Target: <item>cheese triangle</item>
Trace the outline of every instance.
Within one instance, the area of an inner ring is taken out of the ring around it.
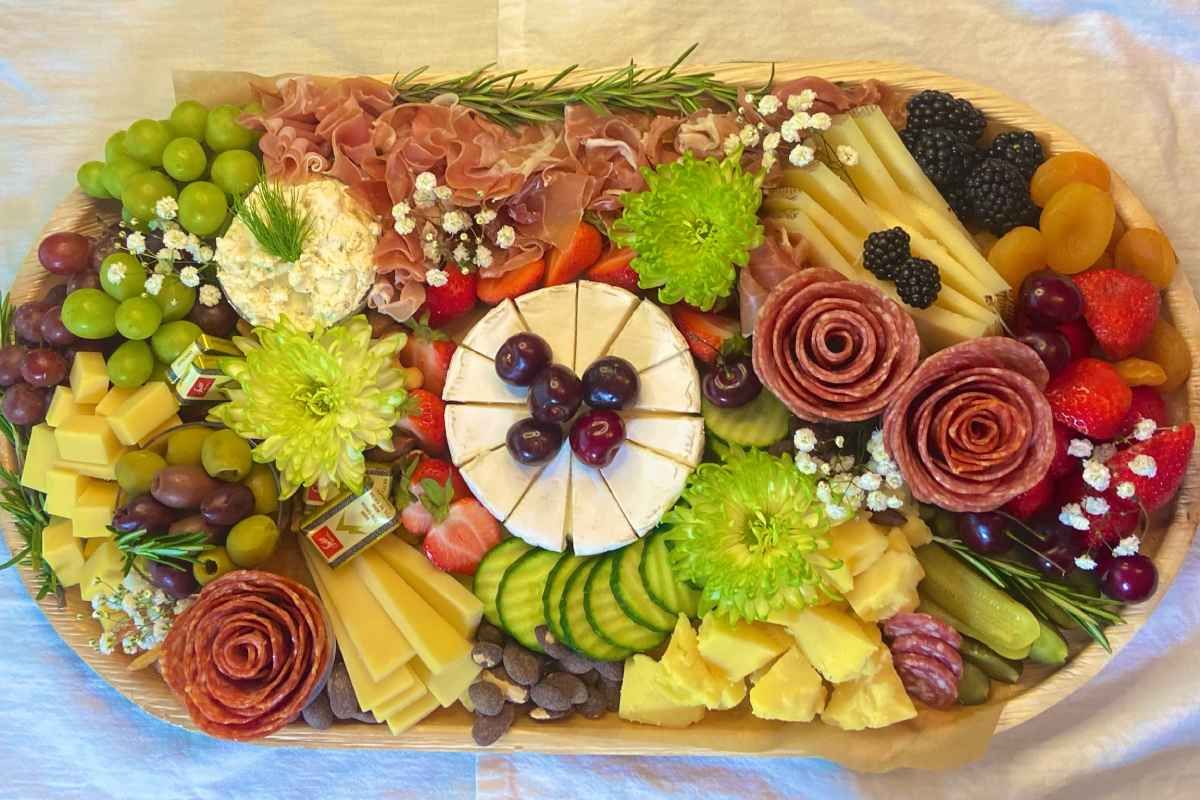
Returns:
[[[504,445],[509,428],[516,422],[529,416],[529,409],[523,405],[448,404],[445,413],[447,441],[454,466],[460,466],[482,453]]]
[[[631,410],[690,413],[699,413],[701,409],[701,383],[690,352],[685,350],[642,372],[639,376],[639,391]]]
[[[455,349],[447,374],[442,396],[445,401],[499,404],[524,405],[528,389],[507,384],[496,374],[494,362],[470,349],[462,347]]]
[[[591,281],[579,281],[578,286],[577,317],[577,328],[575,350],[576,371],[581,375],[592,363],[603,355],[616,336],[624,326],[631,312],[638,303],[638,298],[630,292],[619,287]]]
[[[548,464],[520,501],[505,522],[505,527],[516,536],[531,544],[544,549],[560,552],[565,548],[572,453],[569,443],[564,443],[557,454]]]
[[[462,340],[462,345],[489,359],[494,359],[496,353],[506,340],[515,334],[525,332],[526,328],[513,302],[506,299],[485,314],[470,330]]]
[[[502,521],[507,519],[541,471],[544,465],[527,465],[517,462],[503,445],[493,450],[483,453],[461,467],[460,472],[471,491],[493,516]]]
[[[572,283],[542,289],[519,297],[515,304],[529,330],[546,340],[551,346],[553,361],[575,370],[576,306],[576,284]]]
[[[626,414],[624,420],[627,440],[667,456],[673,460],[690,467],[697,465],[702,458],[705,444],[705,431],[703,419],[699,417],[649,414],[645,415]]]
[[[676,502],[683,490],[690,470],[675,461],[627,440],[619,450],[613,462],[600,470],[629,524],[639,536],[657,525],[667,510]]]
[[[579,555],[592,555],[613,550],[635,541],[637,537],[605,481],[598,470],[571,458],[571,528],[574,554]]]
[[[609,348],[607,354],[623,358],[631,363],[636,370],[640,372],[656,365],[687,349],[687,344],[666,313],[652,302],[643,300],[632,313],[626,323]]]

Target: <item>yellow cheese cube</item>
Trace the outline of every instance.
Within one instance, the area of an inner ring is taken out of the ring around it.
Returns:
[[[99,416],[109,416],[117,411],[122,404],[137,391],[135,388],[125,388],[112,386],[97,404],[94,413]]]
[[[745,694],[744,680],[740,678],[731,680],[717,667],[710,667],[699,651],[698,638],[686,614],[680,614],[669,644],[661,659],[661,663],[667,682],[665,689],[685,705],[703,705],[711,710],[730,702],[738,703]],[[736,685],[741,684],[740,697]]]
[[[121,451],[121,446],[105,418],[92,415],[73,416],[54,430],[60,458],[68,460],[99,464],[114,462]]]
[[[414,660],[411,664],[411,668],[421,682],[443,707],[451,707],[475,680],[483,669],[472,658],[469,650],[466,655],[437,673],[432,673],[420,660]]]
[[[93,414],[95,406],[91,404],[82,404],[77,402],[71,389],[67,386],[60,386],[56,387],[46,413],[45,423],[53,427],[59,427],[73,416]]]
[[[63,587],[73,586],[79,583],[82,570],[85,562],[80,542],[73,536],[71,520],[56,518],[52,518],[42,531],[42,556],[58,578]]]
[[[915,717],[917,712],[893,666],[890,655],[881,660],[879,668],[871,675],[834,686],[827,705],[821,716],[823,722],[845,730],[855,731],[867,728],[882,728]]]
[[[932,533],[926,523],[912,510],[908,510],[905,524],[899,528],[912,548],[920,547],[932,541]]]
[[[706,710],[703,705],[683,705],[663,688],[668,679],[661,664],[642,654],[638,654],[627,660],[620,694],[619,717],[624,720],[672,728],[683,728],[701,720],[705,716]]]
[[[882,556],[865,572],[856,578],[854,588],[844,596],[856,613],[862,620],[877,621],[886,619],[899,612],[915,610],[919,603],[917,585],[924,576],[924,570],[913,553],[890,550]],[[900,540],[907,546],[903,534],[897,533]]]
[[[81,540],[83,555],[85,560],[91,557],[95,552],[108,538],[95,537]]]
[[[422,720],[438,708],[439,704],[436,698],[429,694],[425,694],[403,710],[385,719],[387,725],[392,735],[397,736],[405,732]]]
[[[882,529],[865,519],[855,518],[832,529],[829,533],[830,544],[824,555],[841,561],[848,567],[851,574],[856,576],[862,573],[887,550],[887,539]]]
[[[138,447],[143,447],[156,437],[165,432],[183,424],[181,417],[177,414],[174,414],[156,428],[145,435],[138,443]]]
[[[97,352],[83,351],[76,353],[69,376],[69,384],[77,403],[97,403],[104,397],[109,385],[107,368],[103,355]]]
[[[874,669],[872,658],[882,646],[878,630],[871,626],[874,634],[865,625],[846,613],[830,606],[819,606],[789,613],[787,620],[787,626],[801,651],[824,678],[835,684],[859,678]]]
[[[30,430],[28,446],[21,476],[21,485],[43,493],[47,492],[47,473],[58,459],[58,451],[53,429],[47,424],[38,424]]]
[[[134,445],[156,429],[178,412],[180,405],[174,393],[166,383],[155,381],[143,385],[124,401],[116,411],[107,417],[108,422],[117,439],[124,445]]]
[[[731,624],[713,614],[708,614],[703,620],[699,630],[698,645],[699,654],[710,664],[721,670],[728,679],[739,680],[769,662],[791,646],[790,640],[777,629],[768,624],[742,622]]]
[[[94,596],[111,593],[122,581],[124,574],[124,557],[113,541],[110,539],[103,542],[85,562],[80,575],[80,592],[83,600],[90,601]]]
[[[375,551],[460,635],[469,638],[473,635],[482,617],[483,604],[477,597],[452,576],[434,567],[424,555],[395,536],[387,536],[376,545]]]
[[[904,554],[915,555],[913,548],[908,538],[902,528],[895,527],[890,529],[887,535],[888,550],[891,551]]]
[[[108,529],[116,505],[119,489],[116,483],[105,481],[93,481],[80,495],[71,518],[74,524],[74,535],[80,538],[108,537],[112,534]]]
[[[85,462],[71,461],[64,459],[58,459],[53,466],[68,470],[90,477],[102,480],[111,481],[116,479],[115,467],[118,459],[129,448],[122,448],[112,462],[101,464],[90,464]]]
[[[79,497],[91,482],[90,478],[69,470],[57,467],[53,467],[46,471],[46,497],[45,508],[48,513],[57,516],[68,518],[72,517]]]
[[[741,704],[747,695],[747,688],[746,681],[743,679],[726,683],[716,701],[707,707],[711,710],[726,710],[734,708]]]
[[[758,718],[796,722],[810,722],[826,705],[826,692],[822,678],[798,649],[793,646],[756,682],[749,694],[752,712]]]

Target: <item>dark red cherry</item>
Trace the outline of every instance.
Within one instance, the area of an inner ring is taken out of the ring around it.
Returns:
[[[975,513],[969,512],[958,515],[957,532],[959,537],[971,550],[984,555],[999,555],[1008,551],[1013,543],[1007,532],[1007,521],[1002,515],[992,512]]]
[[[583,374],[584,402],[593,408],[614,409],[621,409],[633,404],[636,399],[639,388],[639,380],[636,370],[627,360],[618,357],[610,356],[599,359],[591,364]]]
[[[1101,578],[1101,587],[1104,594],[1113,599],[1131,603],[1141,602],[1149,598],[1154,592],[1157,586],[1158,578],[1157,570],[1151,558],[1141,554],[1112,558]]]
[[[1074,282],[1068,277],[1049,270],[1043,270],[1029,275],[1021,285],[1019,303],[1035,321],[1039,321],[1052,326],[1079,318],[1083,309],[1083,301],[1082,296]]]
[[[554,457],[561,447],[563,440],[563,433],[561,427],[554,423],[541,422],[532,418],[527,418],[514,423],[510,428],[506,437],[506,445],[513,458],[522,464],[536,464],[545,462]]]
[[[1022,342],[1034,350],[1045,365],[1052,377],[1062,371],[1072,359],[1071,347],[1066,337],[1057,331],[1042,330],[1027,333],[1019,337],[1018,341]]]
[[[552,364],[539,372],[531,384],[528,401],[532,416],[539,421],[553,423],[564,423],[572,418],[580,407],[583,397],[582,383],[571,370],[560,364]]]
[[[727,408],[743,406],[755,399],[762,390],[761,382],[755,373],[749,356],[739,355],[724,358],[710,371],[703,377],[702,386],[705,397],[716,406]]]
[[[625,438],[625,428],[620,416],[616,412],[605,409],[596,409],[583,414],[572,426],[569,439],[572,449],[576,456],[587,465],[595,467],[604,467],[612,462]]]
[[[531,333],[520,333],[512,336],[501,345],[495,356],[495,368],[498,376],[507,383],[519,386],[530,386],[538,374],[552,362],[552,352],[550,346],[543,338]]]

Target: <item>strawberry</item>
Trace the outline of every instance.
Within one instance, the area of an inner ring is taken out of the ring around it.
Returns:
[[[395,505],[401,509],[401,522],[409,532],[418,535],[425,535],[433,525],[446,519],[449,507],[454,501],[471,496],[468,488],[456,468],[448,462],[415,452],[406,462],[398,479],[394,495]]]
[[[1160,426],[1167,424],[1166,406],[1164,398],[1154,388],[1146,386],[1132,387],[1132,400],[1130,408],[1122,424],[1118,437],[1123,437],[1131,434],[1137,422],[1142,419],[1150,419]]]
[[[1111,364],[1091,357],[1073,361],[1061,372],[1051,379],[1044,392],[1056,420],[1083,434],[1096,439],[1110,439],[1118,433],[1132,402],[1132,393]]]
[[[451,263],[446,265],[447,282],[441,286],[427,285],[424,308],[428,315],[428,325],[438,327],[470,311],[476,303],[477,289],[480,280],[477,272],[473,271],[464,274],[458,266]]]
[[[1159,315],[1160,298],[1158,290],[1144,277],[1114,269],[1092,269],[1074,276],[1074,281],[1083,296],[1083,316],[1105,355],[1114,360],[1125,358],[1136,352],[1148,339]]]
[[[1173,497],[1183,480],[1192,452],[1195,436],[1194,425],[1190,423],[1159,430],[1149,440],[1133,443],[1119,451],[1107,464],[1111,472],[1111,487],[1116,487],[1127,481],[1133,484],[1137,501],[1149,512],[1159,509]],[[1134,470],[1139,456],[1146,456],[1153,460],[1154,473],[1150,475],[1137,474]]]
[[[1054,425],[1055,445],[1055,454],[1047,473],[1050,477],[1057,478],[1063,477],[1079,466],[1079,460],[1068,453],[1070,440],[1078,437],[1073,431],[1065,425],[1056,421]]]
[[[441,570],[462,575],[473,575],[480,561],[487,552],[500,542],[502,533],[499,523],[475,498],[466,498],[454,502],[450,505],[446,518],[431,527],[424,541],[424,551],[428,559]]]
[[[407,403],[400,411],[405,415],[395,426],[413,434],[421,444],[422,448],[429,452],[440,454],[446,450],[445,411],[445,404],[438,396],[425,389],[411,389]]]
[[[1056,491],[1054,510],[1056,514],[1062,506],[1073,503],[1083,505],[1086,497],[1100,497],[1110,505],[1104,514],[1097,515],[1084,512],[1089,524],[1087,531],[1078,531],[1077,535],[1085,550],[1092,553],[1107,552],[1123,538],[1136,530],[1140,520],[1140,511],[1136,505],[1128,503],[1117,497],[1114,490],[1115,484],[1110,481],[1109,488],[1102,493],[1084,483],[1081,469],[1059,482]]]
[[[589,280],[610,284],[632,291],[638,291],[638,273],[630,266],[635,254],[631,248],[615,248],[605,253],[596,264],[587,270],[584,277]]]
[[[422,388],[440,396],[443,389],[451,358],[456,349],[456,345],[445,333],[430,326],[428,315],[424,315],[420,320],[409,320],[406,324],[412,332],[400,354],[401,364],[418,368],[423,376]]]
[[[540,287],[546,272],[545,260],[538,259],[530,263],[504,273],[496,277],[480,278],[476,292],[479,299],[486,304],[495,305],[506,299],[512,299]]]
[[[1083,319],[1077,319],[1070,322],[1060,324],[1055,330],[1067,339],[1071,349],[1071,360],[1089,356],[1094,342],[1092,334],[1086,323]]]
[[[683,336],[696,359],[708,365],[715,364],[725,342],[739,332],[739,323],[735,320],[715,313],[699,311],[682,303],[670,307],[671,317]]]
[[[592,225],[586,222],[580,222],[567,248],[560,250],[554,249],[546,259],[546,286],[550,286],[569,283],[577,279],[579,275],[594,264],[601,255],[602,245],[602,238],[598,230]]]
[[[1028,520],[1044,509],[1054,497],[1054,483],[1048,473],[1037,483],[1029,489],[1010,500],[1003,507],[1004,511],[1021,520]]]

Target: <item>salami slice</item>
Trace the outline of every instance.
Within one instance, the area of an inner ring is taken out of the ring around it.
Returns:
[[[846,281],[838,272],[814,267],[791,275],[772,289],[759,314],[753,336],[753,363],[758,376],[794,414],[807,421],[860,421],[874,417],[884,410],[917,364],[921,344],[913,322],[903,309],[872,286]]]
[[[957,680],[951,671],[939,661],[930,657],[913,653],[902,653],[894,656],[894,666],[907,693],[913,698],[933,708],[943,709],[952,706],[957,698]]]
[[[203,588],[193,605],[176,620],[165,641],[160,662],[165,681],[186,706],[195,725],[210,736],[238,740],[254,739],[272,734],[296,718],[321,685],[332,662],[333,646],[319,599],[305,587],[277,574],[240,569],[219,578]]]
[[[1050,378],[1044,364],[1030,347],[1003,337],[984,337],[947,348],[925,360],[908,378],[883,416],[886,449],[897,463],[915,499],[953,511],[991,511],[1033,486],[1044,476],[1053,458],[1053,417],[1042,391]]]
[[[935,659],[948,669],[953,675],[956,681],[962,677],[963,663],[962,658],[957,649],[943,640],[924,634],[911,634],[898,637],[889,645],[894,655],[907,654],[914,654],[926,656]]]
[[[882,632],[885,639],[891,641],[904,636],[919,634],[933,637],[945,642],[957,650],[961,647],[962,640],[960,634],[952,626],[933,616],[922,612],[901,612],[882,622]]]

